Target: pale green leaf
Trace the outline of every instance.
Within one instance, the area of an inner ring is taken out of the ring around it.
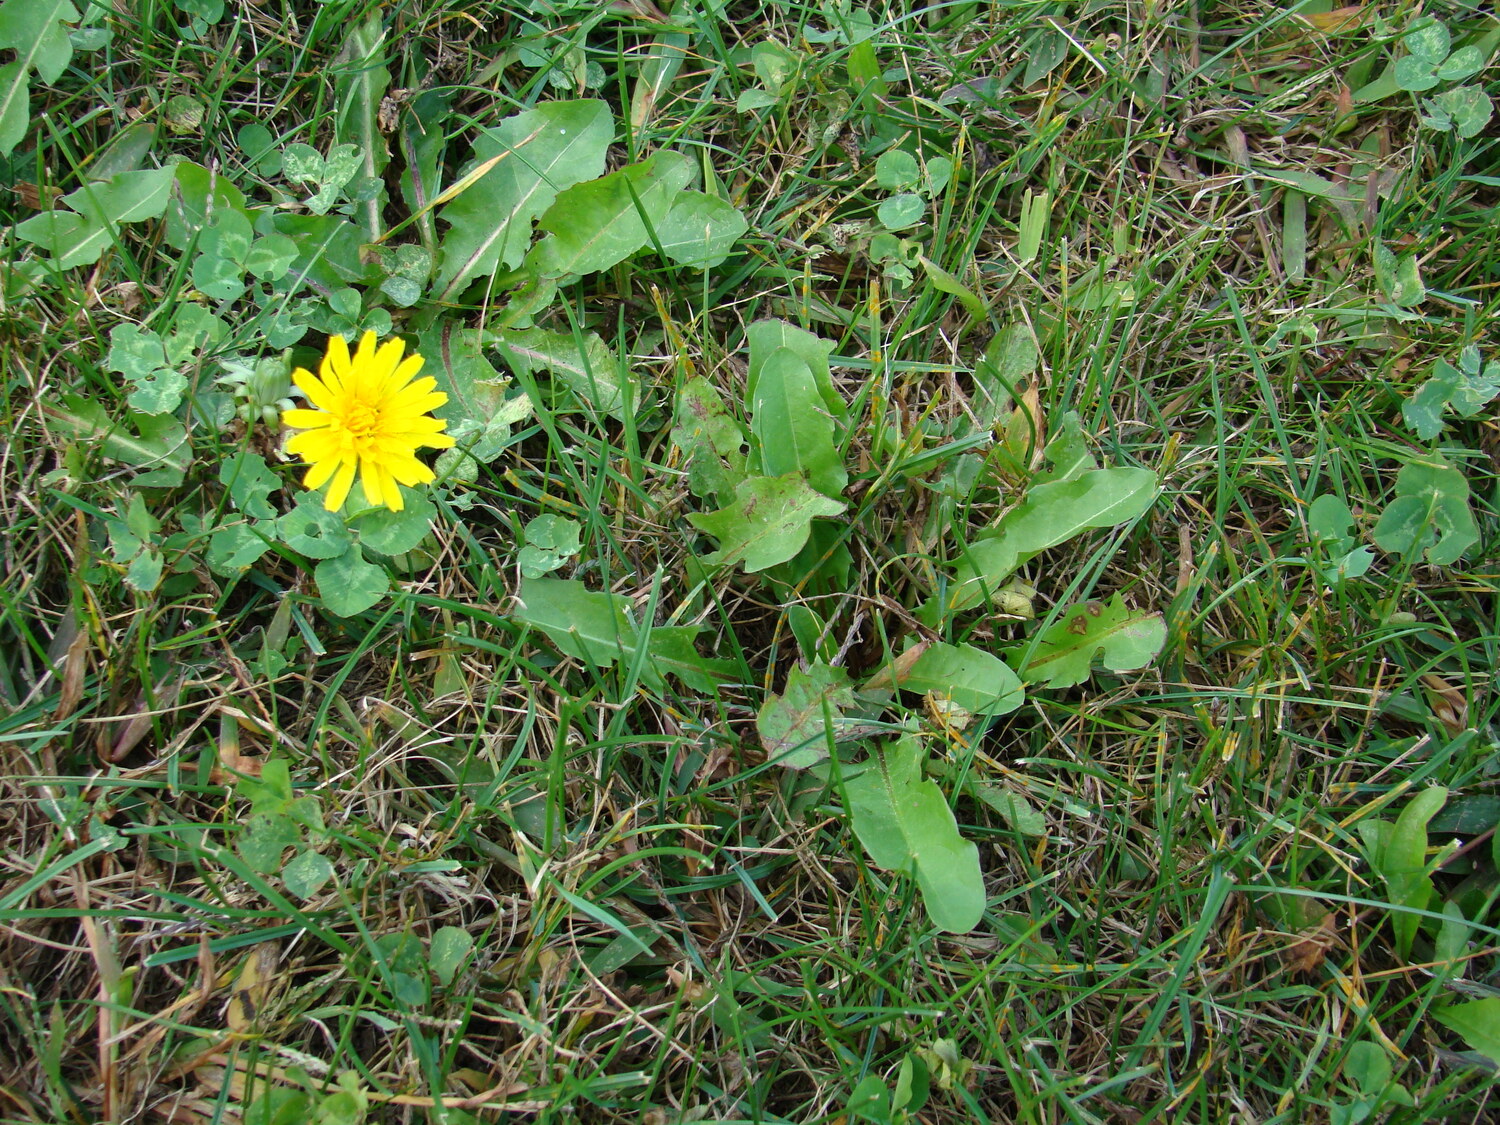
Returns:
[[[43,411],[51,426],[75,438],[89,442],[109,458],[140,469],[152,469],[146,478],[137,478],[136,483],[167,487],[180,483],[192,456],[186,432],[181,422],[169,415],[154,416],[131,413],[123,424],[114,422],[98,402],[75,395],[65,395],[57,406],[44,406]]]
[[[467,959],[474,945],[474,940],[467,930],[454,926],[444,926],[433,932],[430,944],[431,967],[443,987],[451,985],[458,971]]]
[[[486,172],[438,213],[450,228],[442,240],[442,266],[437,280],[438,300],[449,300],[474,279],[494,273],[501,265],[510,270],[520,265],[531,243],[533,222],[551,207],[559,192],[603,174],[607,150],[613,134],[613,121],[606,103],[594,100],[548,102],[503,121],[497,128],[482,130],[474,145],[477,167],[489,166]]]
[[[1032,655],[1023,666],[1017,667],[1028,646],[1021,646],[1006,653],[1011,663],[1028,682],[1040,682],[1053,689],[1075,686],[1088,678],[1096,655],[1112,671],[1126,671],[1141,668],[1159,653],[1165,641],[1165,624],[1160,614],[1131,612],[1125,605],[1122,596],[1117,592],[1108,603],[1092,601],[1070,608],[1030,646]]]
[[[1435,1019],[1461,1036],[1468,1046],[1500,1066],[1500,998],[1486,998],[1452,1005],[1432,1012]]]
[[[29,118],[29,71],[34,70],[44,83],[56,83],[73,54],[67,24],[78,23],[79,13],[70,0],[6,0],[0,7],[0,48],[14,49],[16,58],[0,69],[0,156],[8,156],[24,136]]]
[[[385,555],[398,555],[413,550],[428,536],[437,513],[435,506],[424,496],[405,489],[405,507],[399,512],[381,508],[360,517],[353,525],[361,544]]]
[[[755,719],[760,740],[773,764],[794,769],[803,769],[827,758],[831,741],[828,719],[838,730],[844,712],[853,709],[855,702],[852,686],[844,669],[817,662],[807,669],[793,665],[782,694],[769,696]]]
[[[848,478],[835,441],[835,422],[823,408],[812,370],[791,348],[781,347],[774,350],[761,365],[750,404],[751,430],[759,456],[759,465],[751,465],[767,476],[778,477],[793,473],[802,473],[813,487],[831,497],[842,493]]]
[[[511,616],[517,621],[538,629],[565,655],[601,667],[608,667],[621,657],[630,655],[637,646],[637,630],[628,612],[629,600],[605,591],[591,591],[580,581],[544,578],[523,578],[519,597]]]
[[[899,684],[904,690],[923,693],[931,693],[971,713],[979,715],[1000,715],[1014,710],[1023,702],[1024,692],[1016,673],[995,655],[970,645],[956,645],[938,642],[930,645],[899,677]]]
[[[532,259],[540,273],[554,278],[603,271],[649,245],[652,232],[659,231],[679,196],[694,180],[693,164],[681,153],[664,149],[645,161],[562,191],[537,224],[549,236],[539,243]]]
[[[730,414],[721,394],[712,381],[701,376],[694,376],[682,382],[677,397],[671,439],[683,452],[686,463],[688,486],[695,496],[706,500],[731,494],[735,486],[747,477],[746,436],[740,424]]]
[[[258,528],[275,526],[270,524],[233,523],[219,527],[211,535],[205,557],[205,561],[210,571],[221,576],[232,577],[239,574],[252,565],[270,549],[270,543]]]
[[[928,914],[939,928],[950,933],[966,933],[978,926],[987,900],[976,845],[961,838],[953,812],[935,783],[922,777],[924,754],[917,739],[907,736],[879,750],[870,766],[846,784],[853,829],[873,861],[882,868],[915,873]]]
[[[561,381],[578,397],[603,412],[623,421],[624,401],[618,362],[608,347],[596,333],[588,332],[580,338],[571,332],[556,332],[538,328],[525,329],[503,329],[493,335],[496,349],[514,372],[528,375],[545,370]]]
[[[745,394],[747,401],[753,401],[757,392],[761,369],[777,348],[788,348],[809,366],[825,411],[833,418],[843,421],[847,416],[848,407],[832,381],[829,358],[835,344],[797,326],[778,319],[767,319],[753,322],[746,331],[749,355]]]
[[[291,549],[310,559],[324,560],[336,558],[348,552],[353,542],[342,514],[325,510],[321,492],[304,492],[299,494],[294,508],[277,521],[277,536]]]
[[[309,899],[333,879],[335,873],[332,863],[320,853],[309,850],[301,853],[288,862],[282,870],[282,881],[287,891],[294,897],[301,900]]]
[[[388,145],[378,121],[381,102],[392,80],[385,56],[385,21],[379,9],[371,9],[363,17],[352,20],[335,71],[335,101],[338,107],[334,125],[336,139],[356,146],[360,160],[356,174],[377,183],[389,161]],[[383,186],[367,199],[357,203],[356,210],[367,237],[373,241],[383,233],[382,210],[386,194]]]
[[[915,188],[921,180],[921,170],[915,157],[909,152],[899,149],[891,149],[882,154],[877,160],[875,166],[876,183],[880,188],[891,191],[900,191]]]
[[[957,277],[924,255],[918,254],[918,260],[929,280],[936,289],[957,298],[968,313],[978,321],[983,322],[987,317],[987,307],[981,298],[971,290]]]
[[[742,674],[737,664],[731,660],[700,655],[693,642],[703,630],[703,626],[662,626],[652,628],[648,636],[648,664],[658,676],[671,674],[692,690],[712,694],[724,683],[734,681]]]
[[[981,602],[986,590],[993,591],[1021,565],[1040,552],[1060,544],[1088,530],[1122,524],[1143,514],[1155,499],[1158,478],[1150,471],[1129,466],[1088,471],[1071,480],[1052,482],[1032,487],[1023,503],[1003,516],[996,527],[971,543],[959,564],[945,604],[949,611],[963,609]]]
[[[319,561],[314,570],[314,578],[324,606],[329,612],[341,617],[350,617],[362,612],[379,603],[390,589],[389,576],[384,568],[365,560],[358,545],[351,545],[343,554]]]
[[[713,513],[689,513],[689,523],[720,540],[720,549],[700,560],[707,567],[731,566],[738,562],[751,573],[785,562],[795,556],[809,537],[813,518],[838,516],[846,506],[811,488],[800,473],[790,473],[781,477],[753,477],[736,486],[734,503]]]
[[[904,230],[920,222],[925,216],[927,209],[927,202],[920,196],[913,193],[903,193],[884,200],[877,209],[877,218],[886,229],[892,231]]]
[[[1469,505],[1469,484],[1464,474],[1438,457],[1431,461],[1412,461],[1402,467],[1396,478],[1396,497],[1382,514],[1372,533],[1376,545],[1387,552],[1407,557],[1421,550],[1432,565],[1444,566],[1456,563],[1479,538],[1479,532]]]
[[[742,213],[730,203],[717,197],[695,191],[682,193],[665,219],[656,230],[657,243],[663,255],[680,265],[703,270],[719,265],[728,257],[735,243],[747,230],[748,224]]]

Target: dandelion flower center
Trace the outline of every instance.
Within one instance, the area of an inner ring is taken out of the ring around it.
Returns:
[[[455,440],[444,432],[446,421],[432,417],[431,411],[447,403],[432,377],[416,377],[424,361],[420,355],[403,356],[405,344],[398,337],[378,346],[374,332],[366,332],[352,357],[346,340],[334,335],[317,375],[299,368],[292,379],[307,399],[310,407],[283,411],[282,424],[298,431],[286,443],[287,451],[302,456],[309,466],[302,483],[313,490],[328,486],[323,505],[332,512],[343,507],[357,475],[367,503],[400,511],[405,505],[400,487],[432,482],[433,471],[415,457],[418,448],[450,448]]]

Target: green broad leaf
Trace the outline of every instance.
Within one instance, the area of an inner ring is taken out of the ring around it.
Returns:
[[[915,157],[909,152],[898,149],[891,149],[882,154],[877,160],[875,166],[875,174],[877,186],[888,191],[902,191],[916,188],[921,181],[921,169]]]
[[[1399,89],[1409,92],[1423,92],[1440,84],[1433,61],[1416,55],[1407,55],[1396,60],[1393,71],[1394,82]]]
[[[890,1090],[879,1074],[867,1074],[852,1090],[845,1107],[845,1113],[859,1120],[871,1122],[875,1125],[892,1125],[892,1100]]]
[[[24,63],[10,62],[0,66],[0,156],[9,156],[14,149],[24,138],[30,124],[29,103],[29,83]]]
[[[419,352],[425,360],[420,374],[432,376],[438,383],[437,389],[448,395],[448,402],[435,411],[436,416],[449,422],[449,433],[454,430],[453,424],[461,420],[471,420],[483,426],[505,408],[508,398],[509,380],[502,376],[485,356],[483,335],[479,330],[458,327],[454,321],[446,319],[419,335]]]
[[[847,506],[813,489],[799,472],[779,477],[752,477],[736,486],[734,503],[713,513],[690,513],[687,518],[696,528],[720,540],[720,549],[700,559],[703,565],[710,568],[740,564],[751,574],[794,558],[810,535],[812,519],[840,515]]]
[[[903,193],[884,200],[877,209],[877,220],[889,231],[899,231],[907,229],[922,221],[927,211],[927,203],[921,196],[913,193]]]
[[[588,590],[581,581],[546,578],[523,578],[519,598],[511,615],[516,621],[536,628],[565,655],[599,667],[610,667],[617,660],[634,652],[638,642],[637,629],[628,612],[629,599],[608,592]]]
[[[1434,17],[1424,16],[1416,19],[1401,40],[1412,56],[1436,66],[1448,56],[1451,45],[1451,35],[1446,25]]]
[[[390,590],[389,575],[383,567],[367,561],[358,546],[351,543],[344,553],[318,562],[314,570],[314,577],[322,603],[329,612],[340,617],[350,617],[361,613],[379,603]]]
[[[965,310],[977,321],[984,322],[987,318],[987,308],[983,300],[954,275],[923,255],[919,254],[918,261],[931,284],[941,292],[956,297]]]
[[[50,425],[76,439],[89,443],[107,457],[136,468],[152,470],[146,476],[136,478],[135,484],[153,487],[173,487],[180,484],[192,457],[185,427],[171,415],[128,414],[125,423],[117,423],[110,419],[102,405],[81,396],[65,395],[57,406],[44,406],[43,411]]]
[[[973,372],[976,387],[985,402],[985,407],[980,418],[993,425],[1009,407],[1023,385],[1034,373],[1040,361],[1040,355],[1032,329],[1024,323],[1015,323],[1002,328],[991,340]]]
[[[226,577],[236,577],[261,558],[271,548],[268,539],[262,528],[269,529],[267,525],[235,523],[223,526],[215,530],[210,537],[205,558],[206,564],[213,573]]]
[[[767,319],[752,323],[747,330],[749,356],[745,395],[746,401],[753,401],[757,392],[761,371],[769,357],[779,348],[791,349],[809,368],[825,411],[832,417],[841,421],[847,418],[848,407],[832,380],[829,359],[834,343],[782,320]]]
[[[966,644],[933,643],[898,677],[902,690],[934,695],[972,714],[989,716],[1009,713],[1019,707],[1024,697],[1024,690],[1016,673],[994,654]]]
[[[24,136],[29,119],[29,72],[34,71],[44,83],[55,83],[66,68],[73,51],[67,24],[75,24],[80,20],[79,12],[69,0],[6,0],[0,7],[0,47],[14,50],[16,58],[0,70],[0,156],[9,156]]]
[[[655,117],[660,100],[681,71],[695,35],[676,30],[665,30],[652,41],[638,67],[633,88],[629,116],[631,132],[638,133]],[[670,29],[691,27],[692,8],[679,0],[669,9],[667,22]]]
[[[458,972],[467,959],[474,945],[474,940],[467,930],[453,926],[443,926],[433,933],[429,949],[431,969],[443,987],[451,986]]]
[[[243,259],[244,268],[259,280],[270,282],[276,281],[286,276],[298,254],[298,248],[292,238],[274,232],[256,239],[245,252]]]
[[[404,158],[399,179],[401,193],[409,211],[414,217],[421,243],[430,252],[435,253],[438,246],[436,220],[429,206],[441,193],[447,140],[447,128],[453,91],[441,88],[422,90],[404,104],[400,128],[400,145]]]
[[[845,669],[816,661],[806,670],[795,664],[789,673],[783,694],[770,696],[758,712],[756,723],[760,740],[772,763],[791,769],[804,769],[828,758],[830,746],[839,736],[830,737],[830,721],[835,732],[844,725],[843,714],[856,706],[853,689]]]
[[[245,828],[236,841],[236,849],[251,869],[263,874],[273,874],[281,868],[282,857],[286,849],[297,846],[301,841],[295,824],[283,814],[272,812],[252,812],[245,822]]]
[[[1447,789],[1435,785],[1417,794],[1408,802],[1395,823],[1371,820],[1361,821],[1358,825],[1367,860],[1374,871],[1384,879],[1390,905],[1401,909],[1391,912],[1399,956],[1408,957],[1421,919],[1408,911],[1425,909],[1433,891],[1427,868],[1428,823],[1446,802]]]
[[[349,23],[347,35],[335,67],[335,139],[354,145],[359,155],[357,174],[366,182],[381,185],[366,198],[356,203],[356,215],[368,239],[372,241],[380,237],[384,230],[382,215],[385,197],[381,176],[389,161],[388,145],[379,124],[379,112],[382,100],[392,81],[386,59],[385,21],[377,8]]]
[[[229,178],[195,163],[186,161],[175,165],[175,185],[165,212],[166,218],[164,236],[168,244],[179,251],[186,251],[211,217],[233,210],[249,218],[244,194]]]
[[[1460,1035],[1469,1047],[1500,1065],[1500,998],[1491,997],[1452,1005],[1432,1012],[1437,1021]]]
[[[756,75],[768,91],[779,95],[790,81],[794,78],[800,68],[802,56],[773,40],[766,40],[754,45],[751,50],[751,61]]]
[[[1343,1065],[1344,1076],[1365,1096],[1379,1096],[1390,1083],[1393,1076],[1393,1068],[1387,1051],[1374,1042],[1362,1041],[1351,1045]]]
[[[1053,689],[1075,686],[1088,678],[1096,655],[1112,671],[1131,671],[1145,666],[1160,652],[1166,638],[1165,622],[1159,613],[1134,613],[1125,606],[1122,596],[1117,592],[1108,603],[1092,601],[1070,608],[1030,646],[1022,646],[1006,653],[1011,664],[1028,683],[1043,683]],[[1031,658],[1020,666],[1026,647],[1031,648]]]
[[[689,689],[707,694],[714,694],[723,683],[739,681],[742,674],[738,665],[731,660],[701,656],[693,642],[703,630],[703,626],[659,626],[651,629],[647,637],[648,664],[658,676],[673,675]]]
[[[1436,73],[1441,80],[1448,82],[1461,82],[1479,73],[1485,66],[1485,56],[1478,46],[1471,44],[1460,48],[1447,57],[1438,67]]]
[[[1425,298],[1426,292],[1420,276],[1420,269],[1415,254],[1410,253],[1397,256],[1381,242],[1375,241],[1372,245],[1373,261],[1377,280],[1392,303],[1400,307],[1411,307],[1421,303]]]
[[[152,548],[148,547],[133,559],[124,576],[124,582],[129,588],[142,593],[148,593],[155,589],[159,582],[163,571],[163,558],[160,552]]]
[[[1433,460],[1414,460],[1402,467],[1396,478],[1396,497],[1381,515],[1372,533],[1373,542],[1384,551],[1406,557],[1422,552],[1430,564],[1437,566],[1453,565],[1479,538],[1479,531],[1469,504],[1469,483],[1462,472],[1435,455]]]
[[[1460,139],[1470,139],[1482,132],[1493,114],[1493,103],[1483,89],[1473,86],[1463,86],[1443,91],[1431,99],[1424,100],[1423,107],[1429,115],[1422,118],[1422,124],[1446,132],[1450,127]]]
[[[133,324],[124,323],[115,326],[110,333],[111,345],[105,361],[107,369],[133,379],[151,374],[167,365],[165,346],[157,333]]]
[[[735,486],[747,477],[746,435],[739,422],[732,417],[720,393],[711,380],[697,375],[682,382],[677,396],[671,440],[684,454],[689,488],[696,497],[707,500],[731,494]]]
[[[261,454],[246,450],[230,456],[220,467],[219,480],[228,487],[231,499],[237,509],[254,519],[271,519],[276,517],[276,511],[268,497],[281,488],[281,479],[269,468]]]
[[[287,270],[289,277],[305,283],[331,297],[351,283],[365,283],[369,270],[361,258],[363,241],[360,229],[348,220],[335,215],[300,214],[281,212],[272,215],[268,225],[261,233],[283,235],[292,241],[299,251]],[[356,291],[352,312],[358,312],[358,295]]]
[[[907,735],[877,751],[871,765],[845,785],[854,832],[877,867],[915,873],[927,912],[939,929],[952,933],[967,933],[976,927],[983,916],[986,898],[977,847],[959,834],[955,816],[935,783],[921,777],[925,754],[916,738]]]
[[[775,349],[760,366],[754,393],[749,402],[753,448],[759,453],[758,464],[752,459],[751,468],[772,477],[801,473],[814,488],[828,496],[839,496],[849,480],[836,444],[835,420],[824,411],[811,367],[789,347]]]
[[[362,516],[352,524],[361,545],[387,556],[399,555],[414,549],[430,534],[438,510],[425,496],[407,490],[405,494],[405,507],[399,512],[383,508]]]
[[[1073,480],[1098,467],[1076,411],[1068,411],[1058,420],[1056,432],[1050,438],[1044,450],[1044,459],[1049,468],[1034,478],[1034,484]]]
[[[495,128],[482,130],[474,143],[476,162],[468,174],[483,173],[438,214],[449,227],[441,242],[442,263],[436,284],[439,302],[452,299],[473,280],[493,274],[498,268],[515,269],[524,259],[532,242],[532,224],[552,206],[560,192],[601,175],[615,128],[606,103],[594,100],[548,102],[507,119]],[[432,126],[441,133],[441,123]]]
[[[608,347],[596,333],[590,332],[583,335],[581,340],[571,332],[556,332],[538,328],[525,329],[503,329],[493,334],[495,347],[512,370],[521,375],[532,375],[544,370],[559,380],[581,399],[617,419],[623,420],[625,407],[618,362]]]
[[[158,217],[166,210],[176,173],[172,167],[152,170],[119,173],[106,182],[87,185],[61,198],[58,209],[34,216],[14,228],[17,237],[40,247],[52,255],[59,269],[95,263],[109,249],[114,246],[119,224]]]
[[[295,507],[279,519],[276,526],[278,538],[293,550],[307,558],[317,560],[329,560],[345,555],[353,546],[353,541],[342,514],[324,509],[322,492],[303,492],[298,495]]]
[[[293,897],[304,901],[312,897],[333,879],[335,873],[332,863],[321,854],[308,850],[296,856],[283,867],[281,874],[284,887]]]
[[[736,111],[742,114],[776,106],[778,98],[761,88],[750,88],[741,92],[736,98]]]
[[[1003,516],[993,529],[971,543],[956,568],[955,581],[948,591],[945,608],[951,612],[977,605],[988,591],[995,591],[1019,566],[1036,555],[1089,530],[1118,525],[1137,518],[1149,508],[1156,496],[1157,478],[1151,471],[1127,466],[1088,471],[1071,480],[1050,482],[1032,487],[1023,503]]]
[[[662,229],[673,205],[695,179],[695,168],[685,155],[666,149],[641,162],[563,191],[538,222],[538,229],[548,233],[529,258],[540,274],[550,277],[576,276],[605,270],[651,244],[652,236]]]
[[[662,254],[677,264],[699,270],[705,270],[719,265],[728,257],[735,244],[748,228],[747,221],[741,212],[727,201],[700,191],[681,193],[663,223],[656,229],[657,243]]]
[[[525,544],[518,553],[517,560],[524,577],[539,578],[563,565],[565,561],[578,553],[581,548],[581,526],[576,520],[551,514],[544,514],[531,519],[524,530]]]
[[[1345,501],[1337,495],[1325,494],[1317,497],[1309,504],[1306,516],[1308,531],[1312,538],[1327,541],[1337,550],[1350,540],[1349,534],[1353,525],[1353,515]]]
[[[1000,814],[1014,831],[1022,835],[1036,838],[1047,835],[1047,820],[1045,815],[1034,807],[1024,796],[1009,787],[993,782],[977,780],[973,783],[974,796]]]

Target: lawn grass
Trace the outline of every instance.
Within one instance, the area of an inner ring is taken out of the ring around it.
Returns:
[[[6,1121],[1156,1122],[1487,1121],[1500,1022],[1496,943],[1500,437],[1493,402],[1455,400],[1435,437],[1410,410],[1439,364],[1493,351],[1500,182],[1491,124],[1465,138],[1423,124],[1420,99],[1491,87],[1500,24],[1477,8],[1424,8],[1486,68],[1425,92],[1381,85],[1417,10],[1254,5],[597,4],[513,0],[146,0],[87,8],[56,75],[33,73],[0,216],[0,1112]],[[488,269],[445,287],[441,249],[482,133],[525,109],[596,97],[609,107],[608,166],[675,149],[745,230],[708,269],[666,254],[667,231],[648,222],[639,252],[541,288],[531,309],[522,268]],[[270,538],[296,508],[301,472],[276,452],[289,363],[315,368],[330,333],[397,332],[500,425],[483,462],[440,461],[429,534],[357,561],[339,589],[313,541]],[[731,501],[735,455],[776,462],[758,430],[706,455],[684,403],[714,395],[737,427],[755,408],[747,333],[778,317],[827,340],[841,511],[754,572],[703,560],[724,544],[695,521]],[[1119,598],[1165,639],[1147,661],[1050,688],[1034,674],[1015,709],[967,715],[942,690],[893,690],[922,646],[1013,651],[1024,671],[1048,628]],[[911,736],[964,839],[977,844],[985,901],[981,921],[950,933],[911,872],[877,862],[854,813],[861,770]],[[1154,500],[1030,553],[974,606],[939,611],[967,550],[1036,489],[1060,458],[1060,434],[1105,466],[1155,473]],[[206,170],[207,226],[234,207],[222,183],[258,209],[295,264],[217,290],[181,171],[162,209],[99,225],[99,253],[70,265],[31,223],[66,195],[74,212],[125,181],[110,178],[190,162]],[[865,709],[837,692],[813,705],[819,763],[789,769],[766,750],[765,713],[801,676],[844,668]],[[120,327],[222,326],[165,365],[185,387],[160,414],[139,414]],[[360,167],[326,201],[285,163],[293,145],[355,144]],[[573,350],[575,373],[514,361],[503,332]],[[663,648],[581,640],[589,613],[663,640]],[[54,2],[0,4],[0,44],[25,56],[22,13]],[[581,586],[527,588],[524,546]],[[542,617],[542,589],[572,590],[573,634]],[[389,573],[390,589],[345,615],[338,598]],[[554,549],[535,519],[571,520],[578,547]],[[1470,512],[1476,539],[1444,561],[1443,539]],[[892,187],[890,151],[912,156],[911,182]],[[893,196],[913,195],[917,221],[892,221]],[[247,482],[262,463],[272,481],[257,499]]]

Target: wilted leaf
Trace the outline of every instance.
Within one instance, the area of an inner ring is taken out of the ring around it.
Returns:
[[[797,665],[790,670],[783,694],[769,697],[757,714],[757,728],[762,745],[775,764],[794,769],[804,769],[828,757],[829,738],[825,710],[837,731],[844,711],[852,709],[855,703],[852,687],[845,669],[818,662],[806,670]]]

